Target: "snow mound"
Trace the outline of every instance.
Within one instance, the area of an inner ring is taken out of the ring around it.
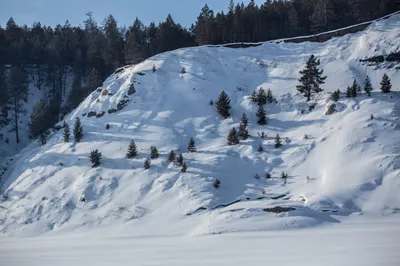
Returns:
[[[400,167],[400,95],[396,86],[400,83],[399,70],[367,67],[358,60],[379,54],[386,54],[400,49],[400,14],[373,24],[363,32],[332,39],[324,43],[266,43],[260,46],[242,49],[218,47],[198,47],[181,49],[155,56],[139,64],[117,70],[73,112],[65,119],[72,127],[76,116],[81,118],[84,130],[83,142],[75,144],[62,142],[62,132],[55,133],[44,147],[34,143],[28,146],[8,165],[3,185],[4,195],[0,203],[0,231],[4,234],[34,234],[110,226],[114,229],[142,235],[203,234],[229,232],[300,228],[338,222],[334,215],[367,214],[389,214],[399,210]],[[295,90],[299,71],[312,53],[318,57],[327,77],[325,91],[312,100],[313,110]],[[375,89],[370,98],[364,95],[350,99],[342,98],[336,103],[336,113],[325,115],[331,92],[337,89],[344,90],[356,78],[361,84],[367,74],[370,78]],[[255,115],[257,108],[248,97],[255,88],[271,88],[279,103],[266,105],[268,126],[257,126]],[[226,146],[226,137],[230,129],[238,126],[242,112],[249,116],[250,138],[236,146]],[[227,92],[231,100],[231,117],[225,120],[218,116],[210,101],[216,99],[223,89]],[[181,173],[179,168],[165,162],[171,149],[182,152],[188,167],[187,173]],[[379,91],[379,82],[384,72],[391,78],[395,92],[383,95]],[[161,154],[160,158],[153,160],[151,170],[143,170],[144,160],[149,156],[151,146],[156,146]],[[100,167],[91,168],[88,156],[93,149],[99,149],[103,156]],[[139,149],[138,157],[131,160],[124,158],[130,139],[134,139]],[[197,153],[187,153],[187,143],[192,136],[196,140]],[[277,133],[284,139],[283,147],[275,150],[273,140]],[[280,177],[282,170],[290,175],[286,183]],[[221,181],[221,187],[217,190],[212,185],[217,178]],[[257,136],[262,130],[267,136],[263,139]],[[265,152],[256,151],[261,143]],[[272,179],[264,178],[267,172],[272,174]],[[184,66],[186,74],[179,73]],[[104,128],[108,122],[110,129]]]

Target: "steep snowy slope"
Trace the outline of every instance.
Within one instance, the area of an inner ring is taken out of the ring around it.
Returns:
[[[115,229],[142,235],[157,234],[200,234],[307,227],[325,223],[339,222],[339,217],[352,214],[387,215],[400,209],[400,157],[400,96],[397,89],[400,79],[399,68],[368,67],[360,63],[359,59],[400,51],[400,14],[388,19],[374,23],[366,31],[333,39],[325,43],[266,43],[261,46],[243,49],[215,47],[198,47],[177,50],[155,56],[136,66],[129,66],[110,76],[97,91],[93,92],[66,120],[72,127],[76,117],[82,118],[84,133],[83,142],[76,144],[62,142],[62,132],[55,133],[44,147],[32,144],[22,151],[9,166],[2,187],[4,194],[0,207],[0,231],[5,234],[35,234],[51,231],[62,231],[113,225]],[[312,53],[321,60],[321,66],[328,77],[323,92],[311,101],[317,105],[309,112],[304,97],[296,93],[298,73]],[[339,88],[343,91],[356,78],[361,84],[368,74],[375,89],[370,98],[364,95],[351,99],[341,98],[337,104],[338,112],[327,117],[325,111],[330,102],[330,92]],[[256,107],[247,96],[258,87],[271,88],[279,103],[266,105],[268,126],[256,125]],[[226,137],[230,129],[238,126],[242,112],[249,116],[250,138],[236,146],[226,146]],[[231,100],[231,117],[223,120],[209,103],[217,98],[222,89],[227,92]],[[168,152],[172,149],[182,152],[188,167],[187,173],[181,173],[179,168],[166,162]],[[379,82],[384,72],[391,78],[395,92],[384,94],[379,93]],[[154,144],[161,153],[160,159],[152,160],[152,168],[144,171],[143,164]],[[103,156],[100,168],[91,168],[88,156],[93,149],[99,149]],[[125,158],[126,150],[131,138],[138,144],[139,156],[131,161]],[[191,137],[195,138],[198,153],[187,153],[187,143]],[[273,140],[277,133],[284,137],[284,147],[274,149]],[[290,175],[285,184],[280,177],[282,170]],[[212,185],[216,179],[221,180],[221,187],[217,190]],[[262,130],[267,134],[263,140],[257,136]],[[256,151],[260,143],[264,148],[263,154]],[[132,95],[128,89],[134,84],[136,92]],[[265,172],[272,173],[272,179],[265,179]],[[275,207],[275,212],[283,208],[283,213],[268,212]],[[110,124],[110,130],[105,129],[106,122]],[[184,66],[187,73],[179,74]],[[152,72],[153,63],[158,70]],[[376,119],[369,120],[372,113]],[[303,138],[306,133],[310,139]]]

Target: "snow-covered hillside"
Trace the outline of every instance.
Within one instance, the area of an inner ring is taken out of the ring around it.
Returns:
[[[144,235],[189,234],[194,235],[226,232],[300,228],[339,222],[338,216],[345,216],[353,214],[388,215],[400,210],[400,119],[399,68],[369,67],[360,63],[359,59],[400,51],[400,14],[374,23],[366,31],[333,39],[324,43],[266,43],[261,46],[242,49],[234,49],[219,47],[200,47],[181,49],[155,56],[136,66],[129,66],[112,75],[75,110],[65,119],[72,127],[76,117],[82,118],[84,134],[83,142],[76,144],[62,142],[62,132],[55,133],[44,147],[34,143],[25,148],[8,166],[2,186],[4,196],[0,206],[0,231],[4,234],[37,234],[45,232],[75,230],[111,225],[118,230]],[[312,53],[321,60],[321,66],[328,77],[323,87],[326,91],[318,95],[308,104],[296,91],[298,73]],[[330,92],[339,89],[343,92],[355,77],[361,84],[366,75],[370,76],[374,90],[372,97],[342,98],[336,103],[338,112],[328,116],[324,114],[330,102]],[[256,122],[257,106],[248,98],[252,91],[261,87],[271,89],[279,103],[266,105],[268,125],[259,127]],[[238,126],[242,113],[248,114],[251,137],[236,146],[226,146],[226,138],[230,129]],[[216,99],[223,89],[230,96],[232,108],[230,118],[223,120],[209,102]],[[181,173],[179,168],[166,162],[170,149],[182,152],[188,167],[187,173]],[[391,79],[394,92],[387,94],[379,93],[379,82],[385,72]],[[152,168],[143,170],[143,164],[154,144],[161,153],[160,158],[152,161]],[[104,155],[99,168],[91,168],[89,152],[97,148]],[[139,156],[131,160],[124,158],[131,138],[138,144]],[[192,136],[196,142],[198,153],[187,153],[187,143]],[[284,147],[274,149],[273,140],[277,133],[284,138]],[[290,175],[285,184],[280,177],[282,170]],[[217,190],[212,185],[217,178],[221,181],[221,187]],[[275,207],[285,210],[279,214],[269,211]],[[129,93],[130,84],[134,84],[136,91],[133,95]],[[314,111],[307,110],[310,103],[316,103]],[[257,136],[262,130],[267,136],[263,139]],[[264,179],[267,172],[272,173],[272,179]],[[265,152],[256,151],[261,143]],[[179,74],[183,66],[187,73]],[[152,72],[153,63],[158,70]],[[108,122],[111,129],[104,129]],[[306,133],[310,138],[304,139]]]

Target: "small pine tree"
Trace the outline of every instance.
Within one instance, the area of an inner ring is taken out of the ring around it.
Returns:
[[[275,138],[275,148],[278,148],[282,146],[282,141],[278,133]]]
[[[184,159],[182,154],[181,152],[177,158],[176,157],[176,162],[178,166],[182,166],[183,165],[183,161]]]
[[[78,117],[76,117],[76,120],[74,126],[74,132],[73,130],[75,142],[80,142],[83,137],[83,126],[81,124],[80,118]]]
[[[382,78],[382,80],[380,84],[381,86],[381,88],[380,88],[383,93],[389,93],[391,90],[391,86],[392,88],[391,82],[389,78],[386,73],[385,73]]]
[[[150,169],[151,165],[151,160],[148,158],[147,158],[144,163],[144,169]]]
[[[305,69],[299,72],[302,75],[299,79],[300,85],[296,86],[297,90],[304,95],[307,99],[307,101],[310,101],[312,94],[321,92],[322,90],[320,87],[320,85],[325,83],[326,76],[322,76],[324,70],[319,70],[318,67],[320,64],[320,60],[317,60],[314,55],[311,55],[306,64]]]
[[[91,150],[90,156],[90,160],[92,164],[92,168],[98,167],[100,165],[101,155],[102,157],[101,151],[100,153],[97,149],[92,151]]]
[[[209,105],[213,106],[212,105],[214,104],[213,100],[210,100]]]
[[[173,150],[171,150],[168,157],[168,160],[170,163],[175,162],[176,156],[175,151]]]
[[[283,171],[282,170],[281,177],[283,179],[287,179],[288,178],[288,174],[287,174]]]
[[[230,115],[229,110],[231,109],[229,96],[223,91],[222,91],[218,99],[215,104],[217,111],[220,115],[224,117],[224,119],[228,118]]]
[[[47,133],[43,132],[40,136],[41,145],[45,145],[47,142]]]
[[[257,92],[258,91],[254,90],[251,95],[250,97],[252,101],[252,102],[257,103]]]
[[[213,184],[214,188],[218,189],[219,188],[220,188],[221,181],[218,179],[217,178]]]
[[[110,129],[110,126],[108,122],[106,125],[106,130]]]
[[[186,70],[185,67],[183,67],[180,73],[182,74],[186,74]]]
[[[150,158],[153,159],[159,158],[159,153],[156,147],[155,146],[151,146],[150,150],[151,148],[151,151]]]
[[[267,102],[267,94],[263,88],[261,87],[258,91],[256,98],[257,96],[257,104],[260,106],[265,105]]]
[[[358,84],[356,79],[354,79],[353,82],[353,84],[351,88],[351,97],[357,97],[358,94],[360,90],[360,86]]]
[[[48,129],[50,125],[48,117],[49,115],[49,108],[45,100],[42,97],[37,103],[33,105],[32,111],[30,117],[30,122],[28,123],[30,136],[34,139],[40,139],[43,146],[46,142],[48,131]]]
[[[338,101],[340,97],[340,90],[337,90],[333,92],[331,96],[331,99],[334,101]]]
[[[129,159],[133,158],[137,156],[137,147],[134,141],[135,140],[131,140],[131,142],[129,144],[127,152],[126,157]]]
[[[264,150],[262,144],[260,144],[258,148],[258,152],[263,152]]]
[[[153,73],[156,72],[156,67],[154,63],[152,66],[152,71]]]
[[[367,75],[364,82],[364,88],[365,94],[366,92],[368,96],[371,96],[371,92],[373,89],[369,76]]]
[[[69,142],[70,140],[70,129],[68,123],[67,124],[64,120],[63,125],[64,130],[63,135],[63,141],[65,142]]]
[[[230,131],[227,137],[227,144],[230,145],[235,145],[239,144],[239,140],[237,132],[235,128],[233,127]]]
[[[273,103],[277,102],[275,97],[273,95],[271,89],[268,89],[267,91],[266,100],[267,98],[267,103]]]
[[[258,180],[260,179],[260,176],[257,174],[253,177]]]
[[[256,116],[257,114],[258,119],[257,123],[260,125],[265,125],[267,124],[266,113],[264,108],[263,105],[259,105],[259,106]]]
[[[248,124],[248,119],[245,113],[242,116],[240,123],[238,132],[238,136],[244,140],[248,139],[249,135],[248,128],[247,130]]]
[[[187,170],[187,166],[185,162],[183,162],[181,170],[182,173],[185,173]]]
[[[352,89],[349,85],[346,90],[346,98],[348,98],[352,97]]]
[[[195,146],[195,142],[193,138],[190,138],[188,145],[188,151],[192,153],[197,151],[196,147]]]
[[[266,175],[266,179],[271,179],[272,178],[271,174],[267,172]]]
[[[373,120],[374,118],[374,116],[375,115],[371,114],[370,119]]]

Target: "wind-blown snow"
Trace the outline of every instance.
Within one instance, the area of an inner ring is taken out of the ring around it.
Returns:
[[[22,151],[8,167],[3,188],[7,199],[0,203],[0,231],[5,234],[39,234],[43,232],[78,230],[102,226],[122,225],[123,230],[142,235],[172,235],[181,234],[198,235],[227,232],[303,228],[328,223],[340,223],[335,215],[364,214],[378,215],[397,212],[400,207],[399,181],[400,119],[399,70],[395,68],[369,67],[361,64],[358,60],[400,50],[400,14],[373,24],[363,32],[332,39],[324,43],[266,43],[261,46],[243,49],[234,49],[219,47],[199,47],[182,49],[157,55],[135,66],[129,66],[112,75],[77,108],[66,119],[72,128],[75,118],[81,117],[85,134],[82,143],[62,143],[62,132],[55,133],[44,147],[32,144]],[[298,73],[312,53],[321,60],[321,66],[328,77],[324,86],[325,92],[318,95],[311,101],[317,105],[310,112],[304,98],[295,91]],[[343,92],[355,77],[361,84],[368,73],[375,89],[370,98],[365,95],[350,99],[343,98],[336,104],[338,112],[328,116],[324,112],[330,103],[329,92],[339,89]],[[266,105],[268,126],[256,125],[256,107],[247,96],[258,87],[271,88],[279,103]],[[226,137],[230,129],[238,126],[242,112],[249,116],[250,138],[236,146],[226,146]],[[223,120],[209,103],[211,99],[215,101],[222,89],[231,97],[231,118]],[[182,152],[189,169],[185,174],[165,161],[171,148]],[[391,78],[394,92],[385,95],[379,92],[379,82],[384,72]],[[150,171],[142,168],[152,145],[156,145],[162,156],[153,161]],[[100,167],[92,169],[88,158],[90,151],[98,148],[103,157]],[[139,156],[131,161],[124,157],[131,138],[138,144]],[[262,209],[274,207],[296,208],[295,210],[278,214],[267,212]],[[195,138],[198,153],[187,153],[187,143],[191,137]],[[284,147],[274,149],[273,139],[277,133],[284,139]],[[279,178],[282,170],[289,174],[287,185]],[[101,118],[87,117],[88,112],[105,113]],[[215,189],[212,185],[216,178],[221,179],[221,189]],[[121,101],[128,101],[127,106],[114,113]],[[135,85],[136,93],[128,96],[130,83]],[[263,140],[256,135],[263,130],[267,137]],[[256,151],[260,143],[264,146],[263,154]],[[270,181],[264,178],[267,171],[274,177]],[[219,206],[241,200],[227,207]],[[153,63],[157,69],[155,73],[151,71]],[[187,74],[179,74],[183,66]],[[105,124],[110,123],[111,128],[106,131]],[[260,174],[260,181],[253,177]],[[306,133],[310,139],[302,139]],[[369,120],[372,113],[376,119]]]

